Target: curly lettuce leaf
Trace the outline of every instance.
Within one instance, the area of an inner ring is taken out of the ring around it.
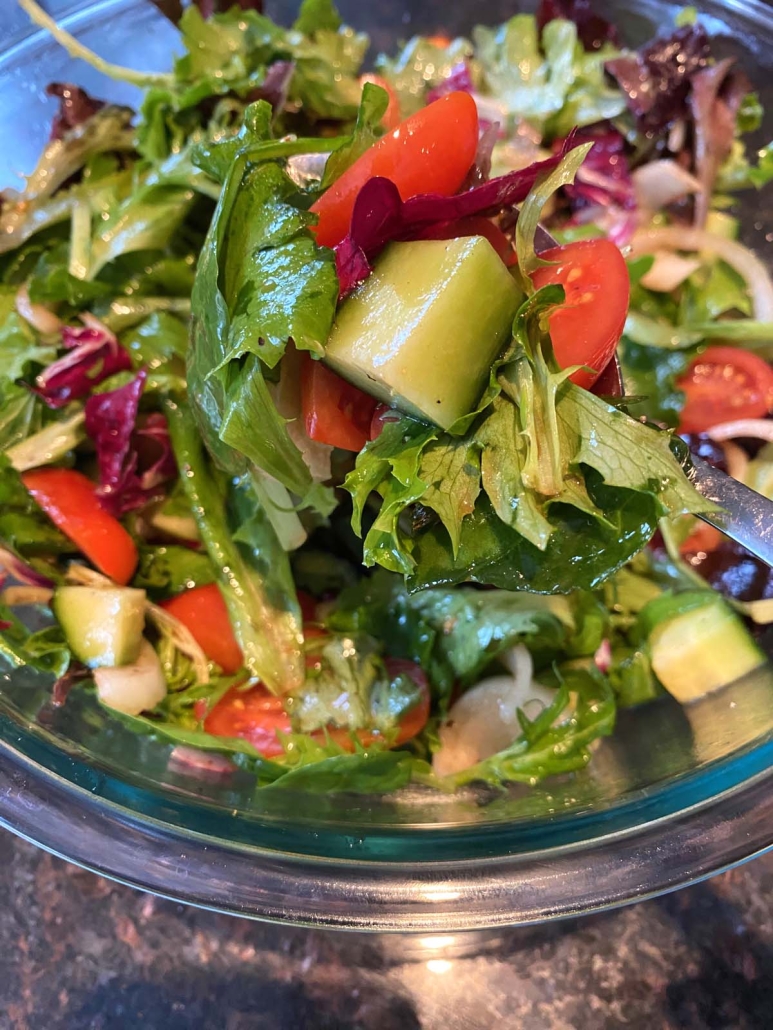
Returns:
[[[474,30],[477,59],[482,69],[488,92],[504,105],[511,118],[525,121],[554,137],[563,137],[575,126],[581,127],[618,116],[625,108],[625,98],[621,90],[608,86],[603,64],[617,53],[608,45],[595,52],[586,52],[578,38],[577,25],[564,19],[555,19],[546,24],[540,37],[535,17],[520,13],[496,29],[479,26]]]

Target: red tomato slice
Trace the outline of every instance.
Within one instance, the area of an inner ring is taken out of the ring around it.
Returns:
[[[587,365],[593,372],[578,370],[570,379],[579,386],[589,389],[607,365],[615,350],[623,331],[630,298],[630,283],[626,263],[618,248],[608,240],[599,239],[576,242],[549,250],[539,256],[556,264],[539,268],[532,276],[533,285],[538,289],[551,284],[562,284],[567,300],[549,316],[549,330],[557,362],[562,369],[577,364]]]
[[[680,553],[684,556],[692,555],[702,552],[708,553],[718,548],[726,538],[718,529],[700,521],[695,528],[679,547]]]
[[[496,224],[485,216],[470,216],[432,227],[421,236],[425,239],[453,239],[465,237],[480,236],[486,238],[503,261],[510,268],[516,261],[516,255],[511,242],[505,234]]]
[[[677,383],[686,393],[686,403],[680,417],[680,432],[702,432],[720,423],[740,419],[765,417],[773,408],[773,369],[759,356],[746,350],[729,347],[717,346],[708,348],[695,359]]]
[[[352,385],[321,363],[304,353],[301,368],[301,404],[306,432],[310,439],[346,450],[360,452],[369,438],[371,422],[377,403],[376,399]]]
[[[42,468],[23,473],[21,478],[28,491],[53,522],[97,568],[120,585],[128,584],[134,574],[138,559],[137,549],[131,536],[118,520],[101,508],[95,485],[85,476],[75,470],[55,468]]]
[[[371,83],[380,87],[387,92],[389,99],[385,113],[382,119],[382,125],[389,131],[395,129],[401,121],[399,101],[397,95],[392,87],[384,78],[372,73],[361,75],[359,80],[360,84]]]
[[[462,184],[473,163],[478,145],[478,117],[475,102],[469,94],[459,91],[444,96],[403,121],[398,127],[373,145],[312,205],[311,210],[318,215],[319,221],[314,230],[320,245],[333,247],[345,237],[349,229],[355,200],[363,184],[372,177],[381,176],[390,179],[397,187],[403,200],[421,193],[437,193],[448,196],[456,192]]]
[[[235,687],[226,693],[204,719],[204,730],[212,735],[248,740],[264,757],[271,758],[283,754],[284,750],[276,732],[292,734],[292,726],[282,698],[274,696],[262,684],[246,689]]]
[[[205,731],[213,735],[246,739],[268,759],[283,754],[283,748],[276,732],[287,734],[292,733],[292,725],[281,698],[273,696],[261,684],[246,690],[236,687],[231,689],[207,715],[203,704],[194,709],[198,718],[203,718]],[[430,694],[426,676],[419,666],[414,663],[397,659],[387,658],[385,664],[389,675],[407,674],[413,678],[420,691],[420,700],[401,719],[393,746],[407,742],[420,732],[428,720],[430,708]],[[346,750],[353,751],[354,745],[350,731],[335,727],[314,732],[312,736],[322,744],[328,736]],[[379,736],[363,729],[356,734],[360,742],[366,748]]]
[[[226,605],[218,586],[214,583],[186,590],[175,597],[160,603],[162,607],[175,617],[189,630],[208,658],[219,665],[228,676],[236,673],[243,665],[242,651],[235,637]]]

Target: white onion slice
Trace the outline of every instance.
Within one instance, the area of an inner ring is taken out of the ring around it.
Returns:
[[[707,431],[707,435],[716,442],[722,442],[736,438],[745,437],[765,440],[773,443],[773,420],[763,419],[740,419],[733,421],[717,424]]]
[[[717,255],[742,276],[748,284],[753,304],[755,320],[766,322],[773,321],[773,284],[763,263],[746,247],[737,242],[696,228],[671,226],[636,231],[631,244],[631,257],[637,257],[666,249],[685,251],[707,251]]]
[[[745,451],[739,446],[729,441],[725,441],[722,445],[725,456],[728,469],[728,473],[732,478],[744,483],[749,463],[749,458]]]
[[[63,324],[59,318],[43,305],[31,302],[26,286],[21,286],[17,292],[15,300],[16,311],[21,317],[42,334],[46,335],[59,333]]]
[[[540,709],[552,703],[556,693],[533,681],[533,664],[528,648],[518,645],[501,658],[513,675],[499,675],[485,679],[464,693],[452,707],[445,722],[439,729],[440,748],[433,757],[433,769],[438,776],[448,776],[472,766],[509,746],[520,735],[521,730],[517,715],[518,709],[529,706],[529,716],[533,717],[531,702],[536,702]]]
[[[638,205],[651,211],[657,211],[690,193],[699,192],[702,186],[698,179],[672,160],[665,159],[648,163],[636,169],[632,174]]]
[[[654,263],[647,273],[641,278],[641,283],[648,289],[658,292],[670,292],[679,286],[700,267],[701,263],[698,259],[685,258],[672,251],[661,250],[654,253]]]

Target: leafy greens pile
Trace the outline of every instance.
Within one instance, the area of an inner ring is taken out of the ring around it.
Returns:
[[[547,329],[549,315],[564,299],[561,286],[534,289],[530,275],[544,263],[534,246],[540,220],[548,220],[561,239],[628,232],[637,204],[633,166],[656,136],[663,147],[676,119],[710,121],[720,103],[739,114],[720,161],[702,168],[714,185],[762,184],[773,172],[769,151],[750,164],[739,141],[760,114],[727,67],[692,115],[688,90],[670,90],[667,109],[636,107],[634,83],[662,84],[673,70],[660,42],[634,54],[620,51],[615,30],[580,2],[544,2],[537,18],[519,14],[497,29],[477,28],[472,41],[412,39],[398,56],[376,61],[404,117],[452,89],[474,94],[484,130],[470,180],[458,196],[402,198],[385,179],[364,186],[349,235],[335,251],[317,245],[311,204],[383,134],[388,93],[358,78],[369,40],[342,24],[330,0],[305,0],[291,29],[241,6],[206,18],[197,5],[186,7],[179,24],[183,51],[168,74],[132,72],[89,57],[102,71],[146,90],[138,116],[61,82],[49,89],[61,102],[50,140],[22,192],[5,190],[0,205],[0,564],[14,581],[0,604],[0,651],[9,662],[56,676],[55,703],[87,676],[56,623],[32,633],[17,616],[15,599],[44,606],[62,582],[96,583],[78,548],[34,503],[20,475],[42,464],[78,469],[95,483],[103,508],[122,521],[140,553],[132,585],[147,592],[152,643],[164,667],[169,693],[150,713],[119,716],[133,730],[236,760],[266,786],[387,792],[412,781],[435,782],[428,761],[455,693],[475,685],[513,647],[525,645],[554,701],[533,719],[520,715],[521,733],[511,746],[445,784],[527,782],[584,767],[592,741],[612,731],[617,707],[647,701],[662,692],[649,664],[640,612],[651,599],[697,586],[676,558],[640,553],[662,520],[705,509],[682,471],[682,452],[670,434],[638,417],[675,426],[681,404],[677,379],[722,318],[722,337],[767,341],[740,278],[721,260],[701,264],[674,293],[653,292],[645,284],[652,258],[632,260],[632,307],[621,354],[632,399],[604,398],[579,388],[556,363]],[[366,277],[387,241],[411,239],[458,216],[495,215],[515,239],[523,301],[476,410],[445,431],[397,412],[353,460],[308,438],[300,415],[299,368],[304,353],[322,359],[340,299]],[[227,675],[153,608],[187,589],[215,584],[223,596],[244,666]],[[231,691],[257,681],[288,700],[289,724],[270,758],[246,736],[214,736],[203,718]],[[394,751],[402,718],[422,702],[419,686],[394,660],[414,662],[428,675],[433,710],[424,732]],[[711,71],[704,37],[694,25],[679,28],[691,78]],[[326,643],[305,635],[299,589],[314,596]],[[23,5],[78,56],[89,56],[28,0]]]

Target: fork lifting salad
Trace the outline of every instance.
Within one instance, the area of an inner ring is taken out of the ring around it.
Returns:
[[[684,704],[762,665],[754,627],[773,618],[773,583],[764,567],[694,518],[709,508],[687,479],[688,447],[772,496],[773,288],[764,266],[738,239],[731,194],[773,178],[773,149],[749,157],[743,136],[761,125],[760,104],[740,66],[712,56],[710,41],[688,7],[669,34],[631,51],[584,0],[543,0],[539,11],[459,39],[417,37],[363,75],[367,37],[341,24],[330,0],[304,0],[293,28],[276,26],[249,2],[209,17],[191,5],[179,23],[184,50],[168,74],[109,66],[58,27],[32,0],[19,3],[75,55],[145,91],[138,112],[97,100],[73,83],[48,87],[59,103],[48,145],[22,190],[5,189],[0,210],[0,560],[5,571],[0,649],[7,660],[53,677],[53,709],[85,690],[133,730],[166,739],[193,769],[212,751],[224,776],[236,761],[263,786],[302,784],[330,790],[389,791],[409,783],[527,782],[583,768],[597,740],[613,731],[616,711],[670,693]],[[618,352],[630,395],[617,397],[605,369]],[[30,610],[44,613],[44,629],[30,630]],[[544,248],[541,224],[560,242]]]

